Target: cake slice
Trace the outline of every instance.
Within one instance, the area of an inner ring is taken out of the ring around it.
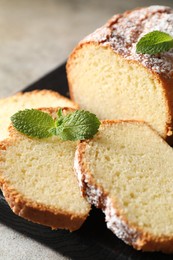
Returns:
[[[8,127],[10,123],[10,117],[19,110],[22,110],[28,108],[51,107],[67,107],[78,108],[77,104],[76,104],[67,98],[62,96],[58,93],[54,91],[50,90],[35,90],[33,91],[24,93],[20,92],[12,96],[6,98],[0,99],[0,140],[2,140],[8,137]]]
[[[145,123],[132,121],[103,121],[99,132],[93,139],[80,142],[77,149],[75,159],[75,168],[83,196],[87,198],[89,202],[102,209],[105,214],[105,219],[107,223],[107,227],[118,237],[128,244],[139,250],[150,251],[162,251],[168,253],[173,253],[173,156],[173,152],[171,147],[153,130]]]
[[[173,12],[171,8],[163,6],[149,6],[149,7],[138,9],[115,15],[103,26],[88,36],[78,44],[70,56],[67,63],[67,74],[71,98],[78,103],[81,108],[88,110],[94,113],[101,119],[130,119],[144,120],[156,130],[164,139],[173,144],[173,49],[162,53],[153,55],[136,53],[136,44],[141,37],[150,32],[156,30],[168,33],[173,37]]]
[[[18,132],[12,127],[12,126],[9,128],[10,134],[9,138],[1,142],[0,147],[0,185],[5,198],[14,213],[30,221],[51,227],[53,229],[69,229],[70,231],[77,230],[83,223],[89,214],[90,208],[90,204],[81,195],[77,179],[74,173],[73,165],[75,152],[77,143],[73,141],[61,141],[57,136],[41,139],[36,139],[30,138]],[[50,108],[48,109],[44,109],[45,112],[49,113],[54,117],[56,117],[57,108]],[[73,111],[68,108],[63,110],[64,114]]]

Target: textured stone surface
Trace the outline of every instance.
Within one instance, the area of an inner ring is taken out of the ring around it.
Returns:
[[[11,260],[15,259],[20,260],[31,260],[29,259],[36,260],[40,259],[42,260],[46,260],[48,259],[53,260],[55,259],[62,260],[65,258],[62,256],[57,252],[48,247],[44,246],[38,242],[26,236],[20,234],[5,226],[1,224],[0,225],[0,231],[1,235],[0,244],[0,260]],[[3,233],[3,238],[2,236]]]

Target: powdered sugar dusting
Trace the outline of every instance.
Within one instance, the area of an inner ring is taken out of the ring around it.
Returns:
[[[96,41],[97,43],[97,41],[101,43],[102,42],[106,41],[109,37],[111,33],[111,32],[110,28],[106,27],[102,26],[104,27],[102,27],[98,29],[93,33],[84,38],[81,43],[84,42]]]
[[[80,154],[79,147],[76,151],[75,156],[74,166],[79,183],[81,191],[83,195],[88,201],[90,203],[96,206],[97,207],[102,209],[105,214],[105,219],[107,223],[107,226],[114,234],[125,242],[129,244],[135,244],[140,237],[140,233],[134,228],[129,227],[129,225],[123,220],[121,216],[119,216],[109,196],[106,196],[100,187],[93,183],[93,177],[88,174],[86,169],[82,169],[82,165],[80,159]]]
[[[89,40],[95,41],[103,44],[103,46],[111,46],[115,53],[123,55],[126,59],[131,60],[135,60],[139,62],[144,66],[165,77],[173,77],[173,49],[167,52],[162,53],[158,55],[138,54],[136,52],[136,45],[139,39],[144,35],[155,30],[158,30],[169,34],[173,36],[173,11],[169,7],[161,6],[155,6],[151,6],[147,8],[144,8],[130,12],[127,12],[122,15],[116,16],[115,15],[116,19],[112,19],[103,27],[99,29],[93,34],[89,36]]]
[[[103,195],[103,192],[99,189],[95,187],[95,186],[88,183],[87,182],[86,189],[86,194],[88,202],[94,205],[99,208],[101,203],[101,201],[100,201]]]
[[[82,192],[83,183],[82,178],[83,180],[83,174],[82,176],[81,168],[79,164],[79,153],[78,149],[76,149],[74,161],[74,167],[75,173],[77,177],[79,185],[81,192]]]
[[[80,160],[80,153],[79,149],[81,148],[77,148],[77,149],[75,153],[74,164],[74,168],[78,181],[81,192],[82,195],[87,198],[88,202],[93,204],[97,206],[98,208],[99,204],[99,200],[101,197],[102,193],[103,192],[98,189],[94,189],[96,188],[88,183],[90,183],[90,179],[89,175],[85,172],[83,171],[82,166]]]
[[[104,212],[106,217],[105,219],[107,223],[107,227],[118,237],[128,244],[132,244],[136,242],[140,237],[140,233],[134,228],[130,228],[128,224],[120,217],[122,216],[118,216],[118,213],[112,203],[111,199],[108,196],[107,199],[105,201],[105,208]]]
[[[83,184],[85,188],[85,195],[87,198],[88,202],[96,206],[97,207],[102,209],[105,215],[105,221],[107,222],[107,226],[117,237],[121,239],[126,243],[132,245],[130,244],[135,244],[140,237],[140,233],[134,228],[129,227],[129,225],[123,220],[121,216],[118,215],[118,213],[112,203],[111,199],[107,196],[105,196],[103,192],[100,188],[93,184],[92,185],[88,183],[87,179],[85,178],[85,180]],[[87,176],[86,172],[84,175]]]

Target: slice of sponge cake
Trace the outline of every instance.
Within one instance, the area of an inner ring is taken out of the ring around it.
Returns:
[[[62,96],[58,93],[54,91],[50,90],[36,90],[34,91],[29,92],[21,93],[23,92],[17,93],[18,94],[6,98],[0,99],[0,140],[1,140],[5,139],[8,135],[8,127],[10,123],[10,118],[13,114],[19,110],[22,110],[28,108],[51,107],[67,107],[78,108],[78,106],[73,102],[67,98]]]
[[[90,209],[90,204],[81,195],[77,179],[74,173],[73,165],[75,152],[77,143],[72,141],[62,141],[56,136],[44,139],[33,139],[19,133],[11,125],[9,138],[1,142],[0,149],[0,185],[5,198],[12,209],[16,214],[31,221],[51,227],[54,229],[60,228],[64,229],[75,230],[79,228],[88,216]],[[56,116],[57,109],[43,109],[54,116]],[[66,114],[71,109],[64,109]]]
[[[122,121],[103,121],[99,132],[93,139],[85,141],[81,141],[76,152],[75,163],[75,168],[83,194],[90,202],[104,211],[108,228],[112,230],[116,235],[128,244],[132,245],[135,249],[141,249],[145,251],[162,251],[168,253],[173,252],[173,156],[173,152],[171,147],[154,131],[146,124],[142,122]]]

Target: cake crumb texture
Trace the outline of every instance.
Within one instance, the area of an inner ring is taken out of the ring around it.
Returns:
[[[0,182],[2,191],[7,201],[14,212],[18,215],[34,222],[49,226],[53,228],[64,228],[72,231],[78,229],[82,224],[88,215],[90,210],[90,206],[87,202],[81,195],[76,176],[75,177],[73,166],[74,156],[77,142],[67,141],[61,141],[57,136],[41,139],[37,139],[31,138],[19,133],[11,126],[10,129],[10,137],[2,142],[1,141],[0,158],[0,167],[1,171],[0,176]],[[57,109],[44,109],[50,112],[56,114]],[[70,110],[67,108],[66,112]]]

